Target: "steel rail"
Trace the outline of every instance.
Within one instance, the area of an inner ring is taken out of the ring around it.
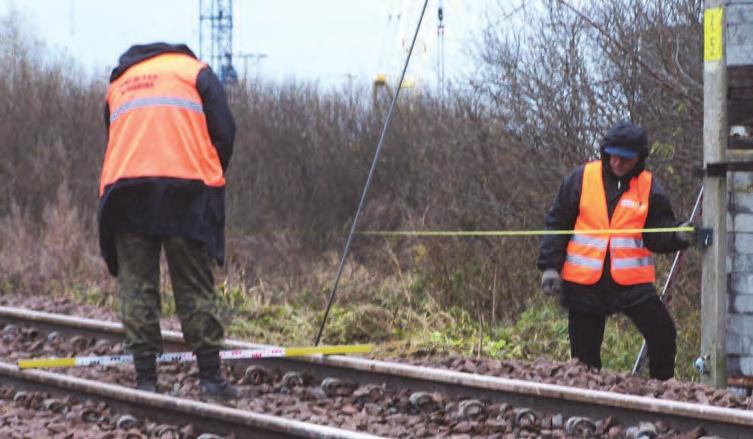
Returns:
[[[0,362],[0,382],[18,389],[47,392],[58,396],[75,395],[80,398],[106,402],[112,408],[119,412],[151,419],[161,422],[179,425],[193,424],[199,431],[220,434],[228,434],[233,433],[238,437],[271,438],[357,438],[366,439],[379,437],[354,431],[291,420],[280,417],[241,410],[228,407],[134,389],[40,370],[19,370],[15,365]]]
[[[536,410],[561,413],[565,416],[583,416],[600,419],[611,416],[624,425],[634,425],[641,421],[664,420],[675,430],[686,431],[701,425],[708,434],[731,438],[748,438],[753,430],[753,411],[682,402],[519,380],[495,377],[346,356],[311,356],[296,358],[280,358],[233,362],[233,365],[245,366],[255,364],[287,370],[304,371],[315,378],[322,379],[329,376],[352,379],[358,382],[384,383],[393,388],[409,388],[415,391],[441,392],[453,397],[469,397],[498,403],[503,402]],[[64,333],[88,334],[95,337],[122,340],[122,328],[119,324],[0,306],[0,323],[29,324]],[[164,331],[163,335],[168,348],[185,349],[180,333],[175,331]],[[229,340],[225,343],[231,348],[250,349],[269,346]]]

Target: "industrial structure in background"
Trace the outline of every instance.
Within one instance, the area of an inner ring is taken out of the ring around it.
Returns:
[[[437,27],[437,81],[438,93],[441,99],[444,94],[445,68],[444,51],[445,53],[444,36],[444,15],[443,0],[439,0],[437,15],[438,22]]]
[[[411,11],[416,8],[416,4],[402,0],[394,0],[385,8],[390,11],[387,16],[387,24],[379,61],[383,69],[375,75],[372,85],[372,98],[375,104],[383,99],[386,103],[391,100],[396,84],[389,81],[394,78],[388,75],[387,71],[391,71],[396,77],[400,75],[399,68],[407,53],[410,43],[409,37],[414,23],[410,21]],[[437,0],[437,18],[436,39],[435,43],[425,36],[418,36],[411,65],[412,69],[405,77],[400,87],[404,91],[419,89],[424,85],[427,75],[425,71],[431,68],[428,64],[429,60],[429,48],[431,44],[436,44],[436,85],[439,96],[443,96],[445,77],[445,46],[444,42],[445,30],[444,22],[445,12],[443,5],[443,0]],[[397,44],[393,41],[397,37]],[[393,52],[397,48],[399,53]]]
[[[222,83],[226,85],[238,83],[238,74],[233,65],[233,0],[199,0],[199,55],[200,59],[208,61],[213,70],[217,73]]]

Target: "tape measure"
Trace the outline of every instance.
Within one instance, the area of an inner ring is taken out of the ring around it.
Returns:
[[[382,236],[407,236],[430,237],[475,236],[475,237],[490,236],[522,236],[545,235],[562,235],[585,234],[624,234],[647,233],[691,232],[696,231],[693,226],[677,226],[677,227],[625,229],[598,229],[576,230],[526,230],[488,231],[364,231],[359,233],[363,235]]]
[[[373,345],[333,345],[331,346],[301,347],[292,347],[288,348],[276,347],[254,349],[220,350],[220,358],[224,360],[251,359],[286,357],[296,357],[310,355],[328,355],[366,353],[373,351]],[[66,357],[18,360],[17,364],[20,369],[43,368],[81,367],[89,366],[126,364],[133,363],[133,355],[106,355],[100,356]],[[196,358],[194,352],[172,352],[158,355],[155,360],[159,363],[178,362],[194,362]]]

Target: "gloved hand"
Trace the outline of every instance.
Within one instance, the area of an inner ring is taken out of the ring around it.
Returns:
[[[690,246],[696,243],[696,233],[693,231],[686,232],[684,231],[676,231],[675,236],[676,240],[681,242],[689,246]],[[689,220],[680,224],[678,227],[683,227],[694,226],[690,220]]]
[[[554,269],[546,269],[543,273],[541,281],[541,286],[543,291],[545,295],[553,295],[558,294],[562,292],[562,280],[558,271]]]

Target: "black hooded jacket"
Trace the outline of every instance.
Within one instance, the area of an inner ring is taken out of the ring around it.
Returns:
[[[98,210],[99,240],[101,252],[111,274],[117,276],[118,271],[114,237],[116,232],[131,232],[154,236],[180,236],[200,242],[211,255],[222,265],[224,258],[225,189],[205,186],[201,181],[162,177],[147,177],[121,179],[106,187],[100,201]],[[232,155],[235,132],[235,125],[222,84],[210,68],[200,69],[196,83],[197,90],[201,98],[210,138],[217,151],[223,171],[226,171]],[[150,58],[166,53],[181,53],[197,58],[185,44],[154,43],[132,46],[120,57],[118,66],[112,70],[110,82],[114,81],[132,66]],[[104,114],[105,125],[109,131],[110,109],[106,103]]]
[[[602,276],[596,284],[588,286],[563,281],[562,304],[566,308],[581,312],[604,314],[619,312],[637,304],[657,293],[654,284],[648,283],[626,286],[618,284],[611,278],[609,252],[607,252]],[[546,217],[546,230],[573,230],[579,213],[579,205],[585,165],[578,168],[566,176]],[[649,205],[645,228],[675,227],[679,224],[672,210],[669,197],[654,175],[649,196]],[[622,194],[628,190],[630,179],[644,170],[647,151],[643,153],[636,167],[628,174],[619,178],[612,173],[608,164],[609,158],[602,145],[602,169],[607,201],[608,213],[610,219]],[[545,235],[541,243],[537,265],[540,270],[553,269],[561,271],[566,255],[566,248],[570,239],[570,235]],[[642,238],[648,249],[656,253],[668,253],[686,248],[687,244],[677,239],[674,233],[645,233]]]

